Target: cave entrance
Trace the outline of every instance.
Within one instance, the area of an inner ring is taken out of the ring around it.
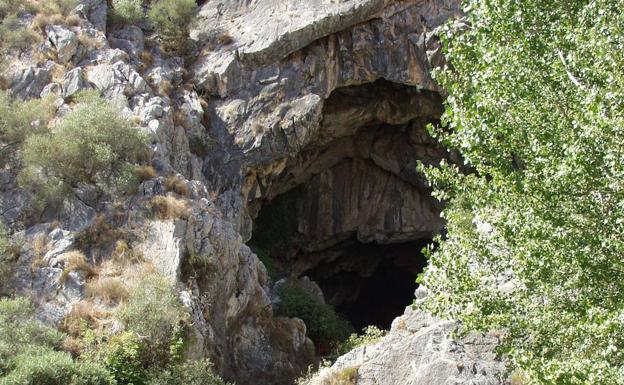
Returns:
[[[428,263],[421,250],[431,242],[431,237],[424,236],[406,240],[400,238],[363,241],[359,239],[357,233],[341,233],[319,238],[316,231],[310,239],[311,222],[319,226],[318,220],[327,226],[327,221],[310,215],[310,205],[317,213],[318,207],[307,190],[317,190],[309,183],[279,196],[261,209],[255,220],[255,229],[250,244],[258,253],[273,279],[308,277],[321,288],[325,302],[329,304],[359,332],[367,326],[375,326],[381,329],[389,329],[393,320],[404,312],[405,307],[412,303],[417,286],[416,277]]]
[[[337,88],[324,102],[318,137],[303,149],[264,168],[255,169],[246,176],[245,195],[249,212],[254,219],[251,245],[261,249],[265,264],[273,276],[294,279],[308,277],[320,287],[325,301],[349,320],[357,331],[371,324],[386,330],[413,300],[417,276],[427,263],[421,251],[444,228],[440,204],[433,198],[425,180],[417,170],[417,163],[436,164],[442,159],[453,160],[453,156],[428,135],[426,127],[430,123],[437,124],[443,111],[442,98],[438,93],[380,79],[371,83]]]
[[[417,285],[416,278],[426,265],[426,259],[420,250],[431,242],[429,239],[383,245],[372,243],[364,244],[352,239],[341,246],[341,251],[332,250],[332,254],[339,256],[304,273],[319,285],[325,296],[325,300],[350,321],[355,330],[360,331],[370,325],[383,329],[389,329],[393,320],[404,312],[405,307],[412,303]]]

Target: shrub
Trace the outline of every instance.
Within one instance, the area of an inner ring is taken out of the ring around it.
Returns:
[[[142,0],[112,0],[112,9],[110,13],[111,18],[113,23],[128,24],[139,24],[143,19],[143,15]]]
[[[170,196],[155,196],[150,200],[149,205],[151,210],[157,218],[163,220],[170,219],[183,218],[187,216],[189,211],[187,203],[183,200]]]
[[[190,26],[196,11],[196,4],[194,0],[160,0],[154,4],[148,12],[148,19],[152,27],[167,40],[167,45],[171,48],[180,48],[184,46],[188,39]]]
[[[167,191],[172,191],[180,195],[185,196],[190,196],[190,191],[187,182],[182,178],[176,175],[170,175],[165,178],[165,187]]]
[[[189,138],[189,149],[191,153],[201,158],[202,158],[208,155],[210,150],[210,144],[199,135],[194,135]]]
[[[0,221],[0,295],[6,290],[8,289],[7,285],[10,281],[14,271],[15,267],[14,257],[8,252],[9,246],[9,240],[8,233],[3,225]]]
[[[6,162],[8,158],[29,135],[45,132],[49,121],[53,115],[53,107],[51,99],[24,101],[13,99],[7,91],[0,91],[0,165]]]
[[[131,332],[125,332],[118,335],[113,336],[104,347],[101,353],[104,354],[104,361],[106,366],[115,379],[118,384],[144,384],[146,380],[146,372],[141,361],[140,353],[143,344],[137,335]]]
[[[277,310],[277,314],[289,317],[294,317],[301,318],[306,324],[308,336],[319,346],[326,345],[333,345],[347,338],[352,333],[352,328],[348,321],[338,315],[330,305],[321,303],[301,287],[290,282],[288,282],[279,287],[278,291],[280,300]]]
[[[31,47],[38,39],[38,35],[31,30],[21,25],[18,17],[14,15],[11,15],[3,19],[0,25],[0,39],[1,45],[3,50],[18,49],[26,49]]]
[[[147,383],[149,385],[227,385],[218,375],[213,372],[212,364],[207,360],[198,360],[176,365],[156,373],[150,379]]]
[[[110,385],[114,384],[113,380],[103,367],[96,363],[90,362],[75,362],[68,353],[59,350],[62,346],[64,338],[63,334],[52,328],[44,325],[35,319],[34,309],[29,300],[22,298],[15,299],[0,299],[0,385],[26,385],[35,384],[58,385]]]
[[[126,300],[129,296],[128,290],[126,288],[119,278],[113,277],[100,277],[96,279],[88,282],[86,286],[86,293],[88,297],[95,298],[100,298],[107,304],[111,305]]]
[[[154,168],[154,167],[147,165],[142,165],[136,167],[135,171],[140,180],[143,181],[150,180],[156,178],[158,174]]]
[[[32,135],[26,140],[23,153],[25,168],[20,177],[21,184],[27,187],[43,191],[47,198],[62,198],[65,191],[82,183],[94,184],[103,191],[112,194],[128,192],[137,182],[133,164],[139,161],[146,152],[147,137],[139,131],[133,128],[118,108],[91,92],[82,93],[76,98],[79,102],[77,108],[68,115],[54,132]]]
[[[113,379],[103,366],[90,362],[75,362],[68,353],[42,348],[30,348],[13,358],[14,368],[8,375],[0,379],[0,385],[29,385],[34,384],[57,385],[114,385]]]
[[[86,258],[82,252],[78,251],[71,251],[62,255],[60,258],[65,264],[63,272],[61,276],[61,280],[64,281],[69,273],[73,271],[80,271],[84,272],[87,277],[90,277],[97,274],[97,272],[88,262]]]
[[[187,314],[172,285],[166,278],[154,272],[142,278],[131,292],[126,305],[119,311],[119,317],[127,329],[142,337],[142,342],[145,346],[141,353],[141,358],[145,367],[155,365],[163,368],[173,360],[171,348],[180,342],[182,337],[181,325],[187,321]]]
[[[335,360],[340,356],[345,354],[356,348],[361,346],[373,344],[386,335],[386,331],[380,329],[374,326],[369,326],[364,329],[363,334],[351,334],[347,340],[338,343],[330,357],[331,360]]]

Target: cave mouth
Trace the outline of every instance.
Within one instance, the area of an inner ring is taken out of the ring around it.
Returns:
[[[437,164],[443,159],[453,161],[454,155],[447,152],[427,131],[427,124],[437,124],[443,111],[442,96],[435,92],[381,79],[371,83],[341,87],[334,90],[324,102],[318,138],[287,157],[253,170],[246,175],[244,194],[248,211],[253,220],[252,237],[249,244],[256,249],[273,278],[301,279],[308,276],[322,292],[325,302],[331,305],[358,331],[371,324],[385,330],[412,303],[417,286],[416,279],[427,263],[422,250],[444,227],[440,203],[432,197],[430,188],[417,169],[418,162],[428,165]]]
[[[330,261],[323,262],[318,266],[303,273],[319,285],[324,294],[326,302],[332,305],[338,313],[344,316],[358,332],[369,326],[375,326],[381,329],[389,329],[393,320],[404,312],[405,308],[413,302],[414,293],[418,286],[416,279],[426,265],[427,261],[421,250],[430,243],[432,239],[424,239],[394,244],[361,243],[353,238],[340,246],[341,250],[330,250],[331,254],[340,256]]]
[[[431,237],[384,243],[373,241],[361,241],[356,233],[339,235],[329,243],[316,243],[299,232],[301,223],[307,219],[298,217],[307,210],[309,195],[304,192],[304,185],[278,196],[260,209],[255,221],[254,235],[249,243],[258,254],[274,280],[308,277],[321,289],[325,303],[329,304],[359,332],[368,326],[375,326],[381,329],[389,329],[394,319],[404,313],[405,308],[413,302],[417,276],[428,263],[422,251],[432,241]]]

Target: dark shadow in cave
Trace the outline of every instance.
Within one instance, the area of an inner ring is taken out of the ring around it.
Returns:
[[[331,304],[350,321],[356,330],[361,331],[365,326],[373,325],[383,329],[389,329],[393,320],[404,312],[405,307],[411,304],[414,298],[414,292],[418,286],[415,279],[428,262],[420,250],[430,242],[429,238],[405,243],[380,245],[372,243],[363,244],[353,240],[349,246],[344,246],[344,255],[331,262],[323,263],[305,274],[318,283],[323,291],[327,302]]]

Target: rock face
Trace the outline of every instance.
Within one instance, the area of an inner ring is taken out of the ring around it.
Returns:
[[[439,320],[426,313],[408,307],[403,316],[396,318],[389,333],[376,343],[360,347],[339,358],[332,367],[323,369],[314,378],[310,379],[307,385],[329,385],[346,370],[351,370],[357,373],[355,383],[359,385],[392,385],[396,384],[415,385],[425,384],[430,385],[464,384],[483,385],[496,385],[503,384],[504,365],[498,360],[493,352],[498,340],[495,336],[474,333],[460,339],[454,339],[449,335],[459,327],[457,322]]]
[[[151,138],[152,164],[159,176],[143,182],[138,192],[123,203],[121,220],[113,203],[98,203],[83,185],[56,213],[46,213],[40,221],[60,220],[55,224],[37,224],[17,234],[24,244],[12,286],[18,292],[35,294],[41,318],[58,325],[75,303],[84,299],[85,277],[75,272],[63,278],[63,254],[80,248],[75,238],[101,216],[128,234],[128,244],[176,284],[182,299],[193,315],[193,338],[190,355],[211,358],[220,373],[239,384],[288,385],[316,359],[303,320],[278,317],[273,312],[272,285],[264,266],[247,245],[257,213],[277,197],[297,188],[300,193],[296,214],[297,238],[304,253],[293,264],[296,276],[328,258],[327,250],[350,238],[362,243],[392,244],[429,238],[443,228],[438,207],[415,169],[417,161],[432,165],[444,158],[455,160],[427,136],[425,126],[440,119],[443,92],[430,77],[431,69],[441,62],[436,29],[446,20],[459,14],[459,0],[239,0],[207,1],[201,8],[193,36],[199,51],[193,62],[164,54],[150,36],[134,26],[107,31],[105,0],[80,0],[75,12],[82,20],[77,27],[49,26],[43,49],[56,53],[56,61],[71,69],[63,77],[53,76],[56,63],[23,63],[15,69],[10,86],[13,94],[24,99],[55,94],[59,117],[72,110],[68,99],[83,88],[95,88],[108,98],[121,100],[123,112]],[[336,368],[359,367],[358,384],[444,384],[457,383],[498,384],[493,378],[497,365],[488,351],[494,341],[486,336],[454,343],[448,336],[456,323],[436,320],[421,313],[409,311],[395,322],[391,334],[374,347],[362,348],[338,360]],[[33,197],[14,185],[16,175],[4,169],[0,174],[0,217],[15,231],[26,216]],[[148,210],[150,198],[166,195],[184,201],[190,212],[174,220],[157,220]],[[188,195],[167,190],[163,176],[174,175],[184,182]],[[348,263],[363,265],[356,253]]]

